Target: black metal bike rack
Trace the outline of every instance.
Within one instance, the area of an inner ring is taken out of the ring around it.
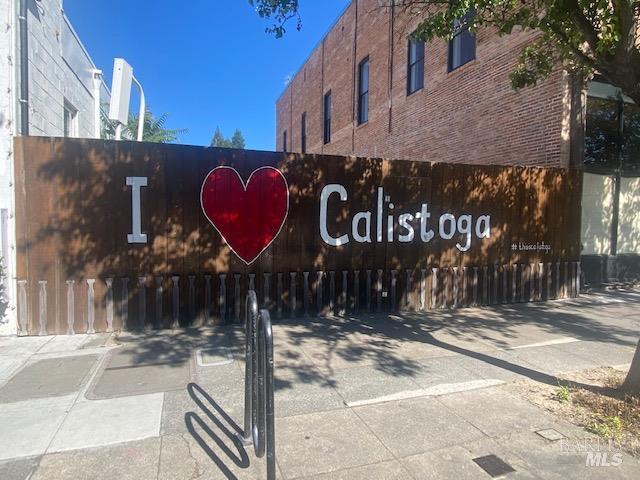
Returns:
[[[244,429],[242,435],[242,440],[246,445],[253,443],[256,456],[261,459],[266,453],[267,473],[267,480],[276,480],[274,401],[274,385],[273,338],[271,321],[269,313],[266,309],[259,310],[255,291],[249,291],[246,298],[245,311],[245,332],[246,336],[245,353],[245,392]]]

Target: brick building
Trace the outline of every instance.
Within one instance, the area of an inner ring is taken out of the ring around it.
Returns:
[[[354,0],[312,52],[277,101],[276,149],[288,151],[416,159],[435,161],[494,164],[520,164],[544,166],[570,165],[571,93],[569,76],[558,67],[546,81],[515,93],[510,85],[509,77],[523,45],[531,41],[533,34],[520,32],[501,38],[489,29],[481,29],[475,36],[463,31],[452,43],[438,38],[426,45],[408,41],[408,37],[420,20],[397,9],[377,7],[378,0]],[[324,139],[324,104],[330,92],[330,139]],[[303,124],[306,135],[306,148],[302,148]],[[359,107],[366,109],[366,119],[358,114]]]
[[[515,92],[508,79],[523,46],[531,42],[536,34],[520,31],[500,38],[491,28],[480,29],[473,35],[461,28],[453,41],[436,39],[427,44],[410,41],[409,36],[419,23],[419,18],[405,14],[400,8],[380,7],[378,0],[352,0],[292,79],[276,102],[276,150],[464,163],[567,167],[585,168],[582,217],[583,264],[591,279],[640,277],[640,208],[640,109],[616,89],[598,80],[590,82],[586,96],[581,86],[559,65],[543,83]]]

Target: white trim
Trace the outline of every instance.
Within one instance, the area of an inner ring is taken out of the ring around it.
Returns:
[[[94,109],[93,113],[94,121],[94,138],[99,139],[101,138],[102,126],[100,111],[101,106],[100,103],[100,94],[102,78],[102,71],[97,69],[92,70],[93,78],[93,89]]]
[[[495,379],[479,379],[463,382],[437,384],[426,388],[407,391],[402,391],[391,394],[373,398],[347,402],[346,405],[351,408],[391,402],[429,396],[439,396],[496,386],[504,384],[504,381]]]
[[[5,262],[5,269],[7,293],[10,302],[6,313],[8,322],[0,325],[0,337],[4,335],[14,335],[18,334],[17,309],[16,300],[17,296],[16,265],[17,265],[15,219],[15,187],[16,183],[15,164],[15,153],[12,140],[9,146],[10,157],[2,160],[7,162],[7,169],[5,173],[11,184],[9,188],[10,194],[3,206],[9,209],[8,229],[7,233],[9,254]],[[19,9],[19,2],[12,0],[7,3],[8,25],[11,30],[8,49],[12,59],[12,66],[9,70],[9,82],[10,92],[6,94],[9,96],[9,118],[11,126],[8,132],[12,139],[16,136],[19,125],[19,85],[20,53],[19,40],[19,23],[18,19]]]
[[[79,138],[79,111],[70,101],[63,97],[63,116],[65,117],[69,114],[68,132],[63,131],[63,136],[70,138]],[[63,117],[63,124],[65,123],[65,119]],[[64,124],[63,127],[64,130]]]
[[[201,209],[207,219],[217,231],[233,253],[247,265],[251,264],[270,246],[280,233],[288,217],[290,203],[289,200],[289,188],[287,180],[280,170],[272,166],[263,166],[253,171],[250,175],[246,183],[243,181],[241,176],[235,168],[227,166],[218,166],[211,170],[205,177],[201,186],[200,199]],[[271,169],[277,172],[283,180],[285,184],[286,194],[286,211],[280,226],[277,232],[270,241],[252,260],[248,262],[237,253],[230,244],[214,223],[208,216],[204,208],[202,201],[204,187],[209,177],[218,169],[228,169],[234,172],[237,176],[246,193],[248,184],[250,183],[253,176],[257,172],[264,169]]]
[[[581,340],[571,337],[561,337],[554,339],[530,344],[511,347],[506,349],[507,350],[523,349],[530,348],[548,346],[559,345],[578,342]]]
[[[619,99],[621,96],[625,103],[634,103],[631,98],[623,94],[621,89],[610,84],[601,82],[593,81],[588,82],[588,97],[596,98],[611,99]]]

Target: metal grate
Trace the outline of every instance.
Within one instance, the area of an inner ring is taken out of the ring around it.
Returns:
[[[497,477],[515,471],[511,466],[495,455],[493,454],[475,458],[472,460],[492,477]]]

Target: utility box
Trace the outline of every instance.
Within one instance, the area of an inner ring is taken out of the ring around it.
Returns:
[[[124,125],[128,124],[129,107],[133,74],[133,69],[123,58],[114,58],[114,64],[111,91],[111,96],[109,112],[109,119],[116,121]]]

